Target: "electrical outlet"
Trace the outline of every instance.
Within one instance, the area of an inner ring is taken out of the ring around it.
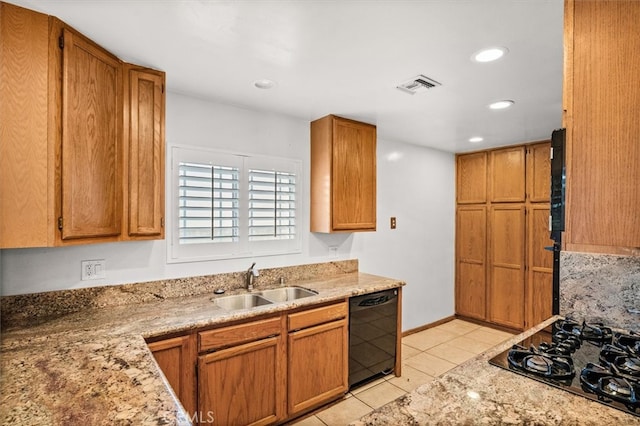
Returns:
[[[390,220],[390,228],[392,229],[396,229],[396,225],[397,225],[396,221],[396,217],[391,217]]]
[[[105,260],[104,259],[100,260],[91,260],[81,261],[81,280],[94,280],[106,278],[106,273]]]

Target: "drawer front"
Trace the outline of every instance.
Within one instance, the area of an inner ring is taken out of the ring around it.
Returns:
[[[332,305],[308,310],[288,315],[288,331],[296,330],[324,323],[338,319],[345,318],[348,314],[348,303],[345,301]]]
[[[282,328],[282,321],[280,317],[276,317],[267,319],[245,323],[213,330],[204,331],[198,333],[198,352],[203,352],[253,341],[272,336],[281,334]]]

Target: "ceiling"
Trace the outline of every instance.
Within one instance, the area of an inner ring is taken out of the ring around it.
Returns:
[[[167,90],[254,109],[276,112],[312,121],[329,113],[376,124],[379,139],[415,144],[452,152],[461,152],[546,139],[561,125],[563,0],[241,0],[231,1],[181,0],[8,0],[12,3],[57,16],[124,60],[167,71]],[[442,85],[413,96],[397,89],[397,85],[421,73]],[[489,46],[507,47],[508,54],[491,64],[471,61],[472,53]],[[505,99],[515,100],[513,108],[496,111],[488,109],[488,103]],[[252,84],[262,78],[277,82],[273,89],[258,89]],[[476,135],[485,139],[474,145],[467,140]]]

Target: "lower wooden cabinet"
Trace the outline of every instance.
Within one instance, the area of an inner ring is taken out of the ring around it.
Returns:
[[[222,350],[198,357],[198,408],[203,417],[202,422],[206,422],[205,414],[214,419],[215,424],[228,425],[258,425],[275,423],[285,417],[286,407],[286,395],[285,384],[286,377],[283,338],[279,335]]]
[[[473,206],[460,205],[457,210],[456,225],[456,312],[460,315],[481,320],[486,320],[486,270],[487,266],[486,251],[486,237],[487,217],[485,205]]]
[[[348,323],[347,319],[348,307],[345,303],[308,311],[310,322],[314,321],[319,324],[288,333],[288,406],[289,416],[292,417],[340,396],[348,391]],[[338,320],[322,323],[330,315],[342,317]],[[296,315],[306,315],[307,311]],[[328,310],[322,313],[322,309]]]
[[[196,406],[195,373],[195,345],[191,336],[187,335],[148,343],[148,346],[171,387],[187,412],[194,413]]]
[[[346,300],[328,305],[295,310],[276,315],[206,330],[197,330],[188,335],[152,341],[148,345],[169,383],[195,424],[244,425],[264,425],[284,422],[341,396],[348,391],[348,304]]]
[[[523,204],[511,204],[503,203],[491,207],[490,230],[490,250],[488,304],[489,320],[494,323],[517,329],[522,329],[524,324],[525,250],[525,208]]]
[[[528,230],[527,241],[527,276],[525,290],[526,301],[525,308],[525,329],[532,327],[551,317],[552,313],[553,287],[553,256],[549,249],[553,246],[548,227],[549,209],[548,203],[539,205],[532,205],[527,211]]]

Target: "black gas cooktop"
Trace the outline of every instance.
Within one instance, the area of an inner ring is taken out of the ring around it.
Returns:
[[[640,333],[632,331],[616,330],[599,323],[580,322],[567,318],[556,322],[515,345],[510,349],[492,358],[489,362],[494,365],[621,410],[630,414],[640,417]]]

